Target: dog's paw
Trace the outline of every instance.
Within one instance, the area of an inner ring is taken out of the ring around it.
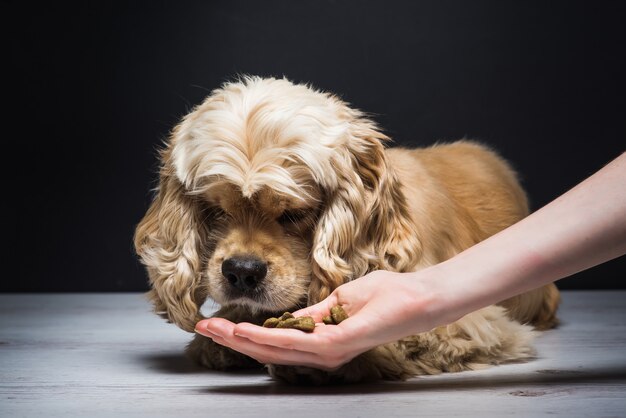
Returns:
[[[261,368],[262,364],[251,358],[228,348],[215,343],[209,338],[199,335],[195,335],[194,339],[190,342],[186,349],[186,353],[196,362],[210,369],[215,370],[249,369],[254,368]]]

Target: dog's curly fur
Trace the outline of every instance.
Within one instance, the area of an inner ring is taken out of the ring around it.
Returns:
[[[223,85],[185,117],[175,129],[161,154],[162,164],[158,194],[135,232],[135,249],[148,269],[152,290],[148,293],[158,313],[190,333],[201,316],[200,307],[208,296],[223,306],[215,315],[233,320],[260,323],[265,317],[323,300],[337,286],[374,270],[413,271],[443,261],[528,215],[527,200],[511,168],[495,152],[468,140],[421,149],[384,148],[388,138],[364,115],[333,95],[282,79],[248,77]],[[533,355],[532,340],[536,330],[553,327],[560,295],[553,284],[469,314],[453,324],[375,348],[332,373],[301,367],[270,366],[272,375],[294,381],[360,381],[366,379],[402,379],[416,375],[473,369],[484,365],[529,358]],[[216,369],[259,366],[256,362],[198,335],[187,351],[204,365]],[[221,273],[224,260],[244,256],[263,262],[268,272],[252,290],[239,290]]]

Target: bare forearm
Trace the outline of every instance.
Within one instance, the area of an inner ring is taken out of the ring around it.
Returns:
[[[626,152],[604,168],[568,192],[518,223],[471,248],[437,267],[444,286],[450,294],[450,304],[454,304],[457,316],[568,276],[626,253]]]

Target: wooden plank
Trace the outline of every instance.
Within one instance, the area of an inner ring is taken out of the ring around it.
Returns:
[[[626,291],[566,291],[561,312],[561,328],[544,333],[537,341],[538,359],[527,363],[500,366],[480,371],[415,378],[408,381],[334,387],[293,387],[271,381],[264,372],[214,373],[198,367],[185,357],[182,350],[191,336],[152,314],[148,303],[141,294],[0,294],[0,417],[36,416],[57,417],[64,416],[115,417],[146,415],[154,417],[180,416],[191,417],[326,417],[443,416],[463,415],[492,417],[515,416],[590,416],[595,417],[624,416],[626,412]],[[204,310],[209,313],[214,307],[208,304]]]

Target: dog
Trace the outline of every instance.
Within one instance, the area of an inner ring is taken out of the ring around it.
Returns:
[[[524,218],[528,213],[527,198],[510,165],[489,148],[468,139],[419,149],[386,147],[390,140],[369,117],[332,94],[284,79],[247,77],[223,84],[183,118],[160,153],[161,165],[157,195],[135,231],[134,246],[148,272],[151,289],[148,294],[156,312],[189,333],[202,317],[201,306],[209,296],[221,306],[214,316],[261,324],[265,318],[313,304],[327,297],[337,286],[376,270],[411,272],[439,263]],[[469,314],[451,324],[372,349],[332,372],[303,367],[269,365],[269,372],[275,378],[304,383],[349,382],[380,379],[398,380],[424,374],[469,370],[499,363],[524,360],[534,357],[532,342],[537,332],[555,326],[560,292],[551,284]],[[197,334],[186,350],[197,362],[216,370],[262,366],[254,360]]]

